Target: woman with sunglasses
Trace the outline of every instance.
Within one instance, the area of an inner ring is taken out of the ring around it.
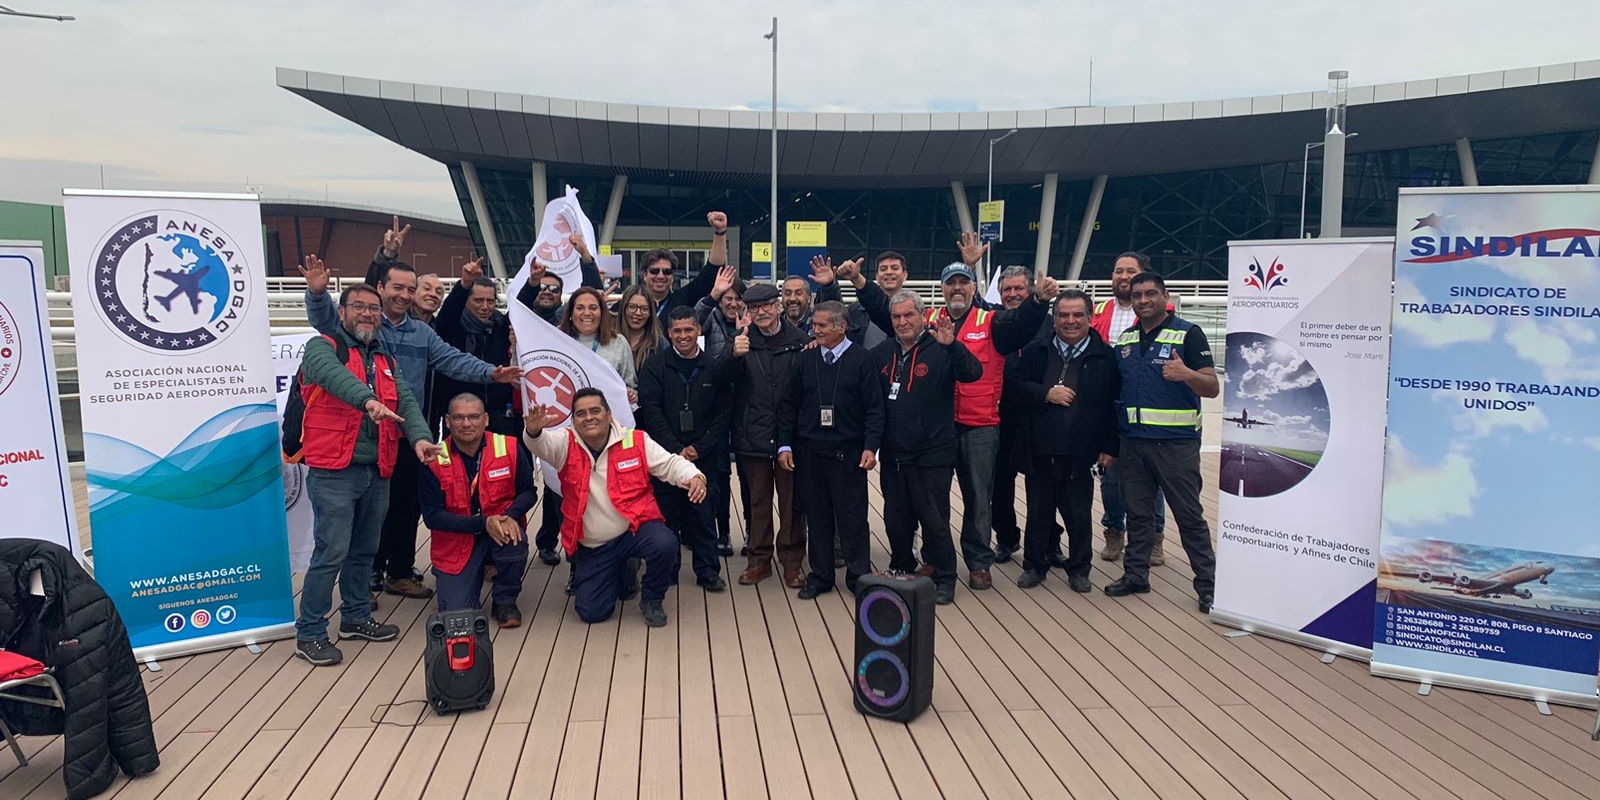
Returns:
[[[646,360],[664,347],[662,325],[658,317],[656,304],[643,285],[634,285],[624,292],[618,305],[619,327],[631,350],[636,373],[641,370]]]

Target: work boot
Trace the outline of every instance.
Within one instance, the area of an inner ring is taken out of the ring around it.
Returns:
[[[314,640],[297,640],[294,655],[303,659],[315,666],[329,666],[339,664],[342,660],[342,652],[329,641],[328,637],[324,636]]]
[[[1153,567],[1158,566],[1162,566],[1165,562],[1163,551],[1163,546],[1164,536],[1158,535],[1155,540],[1148,564]]]
[[[663,606],[663,602],[659,600],[652,601],[648,600],[641,600],[640,608],[646,623],[649,627],[664,627],[668,622],[668,616]]]
[[[384,581],[384,591],[387,593],[415,599],[425,599],[433,596],[434,590],[425,586],[415,578],[407,577],[398,579],[391,578]]]
[[[1122,558],[1125,547],[1125,537],[1124,530],[1107,527],[1104,532],[1105,545],[1100,554],[1101,560],[1116,561]]]

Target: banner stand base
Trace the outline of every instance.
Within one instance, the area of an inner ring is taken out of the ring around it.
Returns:
[[[1537,709],[1542,716],[1551,716],[1553,713],[1548,703],[1544,700],[1540,699],[1536,699],[1534,702]]]
[[[247,642],[245,646],[252,655],[258,655],[262,654],[263,650],[258,643],[251,641],[253,642]]]
[[[152,671],[159,671],[157,659],[184,656],[237,647],[250,647],[254,653],[259,647],[260,643],[293,638],[295,634],[294,621],[279,624],[139,648],[134,649],[135,659],[148,665]]]
[[[1427,695],[1435,685],[1494,694],[1548,704],[1553,703],[1591,710],[1600,710],[1600,695],[1540,689],[1523,685],[1420,670],[1391,664],[1373,663],[1369,669],[1373,676],[1419,682],[1418,695]]]
[[[1241,629],[1223,634],[1229,638],[1236,638],[1253,634],[1264,635],[1323,652],[1323,663],[1332,664],[1335,657],[1342,656],[1365,663],[1371,662],[1372,652],[1369,648],[1358,647],[1346,643],[1311,635],[1297,630],[1283,628],[1236,613],[1213,608],[1209,618],[1214,624]]]
[[[1600,741],[1600,715],[1597,715],[1596,722],[1591,735],[1591,741]]]
[[[144,662],[149,671],[154,672],[160,672],[161,668],[157,659],[152,657],[144,659]]]

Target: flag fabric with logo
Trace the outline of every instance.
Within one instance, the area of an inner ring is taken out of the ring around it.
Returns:
[[[623,427],[632,427],[634,423],[627,387],[613,367],[574,339],[536,315],[516,299],[528,281],[532,262],[540,246],[536,244],[508,288],[508,311],[516,337],[518,365],[525,371],[521,388],[524,410],[539,404],[558,410],[558,422],[550,430],[564,432],[569,425],[574,394],[580,389],[592,386],[603,390],[615,420]],[[559,492],[559,481],[556,476],[557,465],[543,464],[547,487]],[[575,190],[569,190],[569,197],[576,208]]]
[[[577,198],[578,190],[566,185],[564,196],[550,201],[545,207],[537,240],[525,258],[522,270],[527,271],[535,258],[547,265],[550,273],[559,276],[566,287],[577,287],[581,282],[581,258],[569,238],[572,233],[580,233],[592,253],[599,253],[593,225],[582,209]]]

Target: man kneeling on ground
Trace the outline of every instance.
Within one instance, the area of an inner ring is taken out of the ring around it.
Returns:
[[[531,459],[510,436],[485,432],[490,420],[481,398],[470,392],[459,393],[448,402],[446,421],[450,434],[443,443],[444,450],[419,471],[418,492],[423,519],[431,531],[431,558],[438,588],[437,595],[439,611],[482,608],[480,598],[486,561],[496,567],[491,593],[493,617],[501,628],[517,627],[523,618],[517,605],[528,560],[528,545],[524,530],[526,516],[538,500]]]
[[[702,503],[706,496],[706,478],[689,461],[662,448],[639,431],[616,426],[604,393],[588,386],[573,395],[570,429],[544,436],[544,429],[559,422],[559,412],[544,406],[534,406],[525,417],[524,441],[534,455],[559,468],[563,521],[559,539],[573,569],[575,607],[581,620],[592,624],[608,619],[632,581],[630,559],[640,559],[645,565],[640,607],[648,626],[663,627],[668,619],[662,603],[677,560],[677,537],[667,526],[653,495],[650,477],[687,490],[691,503]]]

